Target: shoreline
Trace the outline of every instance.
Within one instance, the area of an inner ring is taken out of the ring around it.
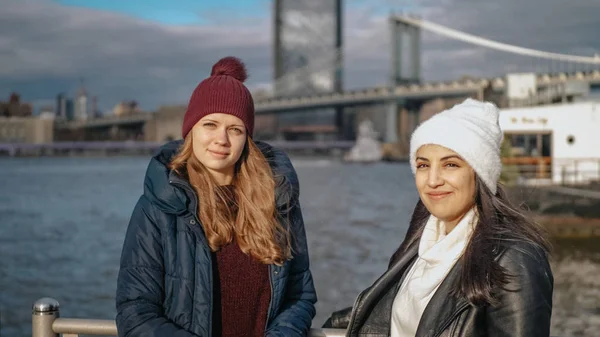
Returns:
[[[545,228],[552,237],[561,238],[585,238],[600,237],[600,222],[599,201],[580,196],[564,195],[554,194],[543,186],[511,186],[504,188],[510,200],[516,205],[522,205],[528,214],[536,222]],[[588,185],[587,189],[594,188]]]
[[[534,214],[532,216],[535,222],[536,222],[545,228],[552,237],[561,238],[583,238],[600,237],[600,218],[589,218],[573,215],[555,214],[557,215],[543,214]]]

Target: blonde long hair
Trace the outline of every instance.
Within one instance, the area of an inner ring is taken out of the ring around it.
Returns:
[[[275,204],[275,181],[269,164],[257,145],[248,136],[244,150],[236,165],[234,178],[232,183],[234,187],[233,191],[221,187],[217,184],[208,171],[193,154],[192,134],[190,133],[185,139],[183,144],[169,164],[169,169],[173,170],[182,176],[186,176],[197,194],[199,199],[198,216],[202,224],[209,246],[213,252],[218,250],[235,239],[241,250],[262,263],[282,265],[284,261],[291,257],[291,252],[289,231],[281,225]]]

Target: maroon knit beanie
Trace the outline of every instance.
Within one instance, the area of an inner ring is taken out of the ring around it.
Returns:
[[[246,127],[248,134],[252,137],[254,125],[254,103],[250,92],[243,83],[247,77],[245,66],[240,59],[233,57],[226,57],[219,60],[212,68],[211,76],[202,81],[195,89],[192,94],[183,120],[182,131],[183,138],[185,138],[189,132],[197,122],[205,116],[214,113],[223,113],[232,115],[241,119]]]

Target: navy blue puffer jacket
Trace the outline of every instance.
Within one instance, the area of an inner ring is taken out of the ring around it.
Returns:
[[[117,315],[116,320],[119,336],[136,337],[168,336],[172,337],[211,336],[213,285],[210,249],[196,214],[198,199],[190,184],[167,168],[168,163],[181,144],[181,140],[168,143],[151,159],[147,169],[144,185],[144,192],[135,206],[125,237],[118,276],[116,299]],[[296,172],[289,159],[284,153],[262,142],[256,142],[269,162],[276,179],[276,205],[281,217],[282,224],[290,229],[293,243],[293,258],[282,266],[269,265],[272,292],[265,336],[307,336],[315,313],[314,305],[317,299],[310,270],[305,231],[299,201],[299,187]]]

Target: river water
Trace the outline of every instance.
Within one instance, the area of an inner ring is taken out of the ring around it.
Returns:
[[[47,296],[55,298],[61,303],[61,317],[115,319],[114,297],[120,252],[129,216],[142,190],[143,177],[148,159],[143,157],[110,157],[106,158],[0,158],[0,336],[22,337],[31,335],[31,305],[36,299]],[[355,296],[385,270],[388,258],[403,238],[416,197],[409,166],[402,163],[381,163],[369,165],[350,165],[327,159],[293,158],[301,182],[301,198],[311,257],[311,265],[319,298],[313,327],[320,327],[332,310],[352,305]],[[557,241],[552,265],[555,278],[554,308],[552,334],[558,336],[598,336],[600,329],[600,242],[588,239]]]

